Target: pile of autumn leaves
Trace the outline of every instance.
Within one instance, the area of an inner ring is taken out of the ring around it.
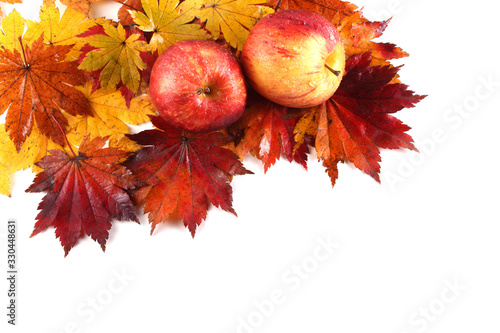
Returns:
[[[237,0],[221,4],[215,0],[120,0],[119,22],[98,18],[89,18],[89,0],[64,0],[67,7],[63,13],[49,1],[40,8],[40,21],[25,20],[15,10],[3,18],[0,36],[0,114],[5,114],[5,124],[0,124],[0,194],[10,195],[10,174],[31,167],[37,175],[28,192],[47,192],[40,204],[33,235],[53,226],[67,254],[80,238],[88,235],[104,248],[112,220],[137,220],[137,207],[142,207],[154,229],[157,224],[169,220],[181,219],[194,236],[196,228],[205,218],[210,204],[233,213],[230,180],[232,176],[250,173],[240,162],[248,152],[261,160],[266,171],[281,157],[306,166],[308,154],[313,147],[334,184],[338,177],[338,162],[348,162],[379,181],[380,148],[400,148],[415,149],[407,132],[410,128],[391,115],[422,100],[398,80],[398,69],[388,62],[408,55],[393,44],[372,42],[386,29],[387,22],[369,22],[354,5],[338,0],[315,1],[289,0],[265,2],[265,0]],[[239,55],[249,31],[260,18],[272,12],[279,2],[279,9],[298,8],[317,12],[333,22],[342,36],[347,58],[345,78],[335,95],[323,105],[306,109],[290,109],[273,103],[253,93],[249,94],[247,110],[239,121],[224,131],[194,135],[177,130],[157,116],[148,96],[149,73],[156,57],[174,42],[184,39],[214,39]],[[150,122],[155,128],[131,136],[129,126]]]

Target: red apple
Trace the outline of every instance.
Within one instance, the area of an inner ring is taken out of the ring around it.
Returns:
[[[338,87],[344,73],[345,61],[345,56],[341,38],[335,26],[323,17],[315,13],[303,10],[284,10],[264,17],[252,29],[242,51],[241,60],[243,68],[252,87],[259,93],[271,101],[285,106],[301,108],[314,106],[320,104],[330,98]]]
[[[182,130],[193,132],[205,132],[219,130],[232,124],[242,115],[246,102],[246,88],[242,71],[238,61],[231,52],[212,41],[198,40],[188,40],[178,42],[172,45],[159,56],[152,69],[150,83],[150,94],[152,102],[161,116],[174,126]]]

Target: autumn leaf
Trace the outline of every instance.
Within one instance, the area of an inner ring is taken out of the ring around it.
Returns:
[[[269,5],[278,10],[295,9],[300,9],[314,12],[324,17],[337,26],[340,21],[345,17],[353,15],[358,10],[357,6],[346,1],[338,0],[270,0]]]
[[[141,57],[141,52],[147,52],[149,48],[145,40],[141,39],[141,35],[127,30],[120,24],[115,28],[110,22],[106,21],[102,26],[99,25],[92,28],[81,36],[90,48],[85,49],[81,62],[78,68],[84,70],[91,72],[99,71],[99,75],[98,79],[101,87],[106,90],[114,90],[121,82],[134,93],[138,91],[141,79],[141,75],[139,70],[145,70],[147,66]]]
[[[272,8],[265,6],[261,6],[268,0],[203,0],[203,4],[199,12],[199,18],[201,22],[206,22],[206,28],[212,35],[213,39],[218,40],[222,32],[226,41],[233,47],[241,51],[250,31],[260,18],[268,14],[274,12]]]
[[[30,135],[22,146],[20,151],[17,152],[16,147],[10,139],[4,125],[0,123],[0,193],[6,195],[10,195],[10,180],[9,176],[18,171],[33,168],[33,172],[40,172],[39,168],[33,165],[46,155],[48,149],[63,149],[51,141],[41,134],[35,125]]]
[[[80,53],[79,50],[83,45],[81,39],[77,36],[83,33],[96,24],[96,20],[89,20],[86,15],[81,13],[70,7],[66,8],[62,16],[58,8],[53,5],[40,7],[39,21],[26,20],[27,29],[23,38],[28,44],[37,39],[43,34],[45,43],[52,45],[76,45],[67,56],[67,60],[73,61],[78,59]]]
[[[12,164],[10,160],[13,155],[14,157],[17,153],[16,149],[14,145],[8,136],[8,135],[3,124],[1,124],[0,127],[0,193],[9,197],[11,193],[10,182],[10,175],[15,171],[12,171]]]
[[[119,8],[118,15],[119,22],[123,25],[130,25],[134,23],[132,17],[130,13],[130,11],[134,11],[141,12],[142,10],[142,1],[140,0],[113,0],[123,5]]]
[[[26,192],[42,192],[47,191],[39,206],[40,211],[36,218],[36,223],[32,235],[36,235],[51,226],[55,227],[56,235],[60,240],[66,255],[79,239],[87,235],[99,243],[104,252],[112,219],[123,221],[130,220],[138,222],[134,206],[127,192],[140,184],[130,171],[119,163],[130,153],[111,147],[104,148],[107,138],[96,138],[92,140],[85,138],[81,145],[77,156],[71,156],[60,150],[53,150],[39,162],[38,166],[46,170],[37,175],[32,185],[28,188]]]
[[[322,160],[334,185],[338,175],[337,166],[339,162],[349,162],[362,171],[379,181],[380,163],[380,153],[379,148],[394,149],[401,148],[416,150],[412,142],[412,138],[406,133],[410,128],[394,117],[390,115],[404,108],[411,108],[426,96],[415,95],[406,85],[399,83],[389,84],[399,69],[391,66],[371,66],[371,53],[364,53],[348,58],[346,65],[346,73],[337,92],[326,103],[308,110],[298,122],[295,129],[295,138],[300,145],[305,135],[311,135],[316,137],[315,144],[318,158]]]
[[[0,45],[4,48],[12,52],[16,49],[21,52],[21,45],[19,40],[23,35],[26,26],[25,19],[14,9],[6,16],[2,20],[2,30],[0,33]]]
[[[5,164],[5,161],[0,160],[0,194],[8,196],[10,196],[11,192],[10,183],[10,176],[9,178],[10,173],[10,169],[8,165],[9,164]]]
[[[149,43],[152,47],[152,51],[158,51],[159,55],[168,47],[174,43],[182,40],[193,39],[205,39],[209,38],[205,30],[201,29],[200,25],[191,23],[195,18],[200,8],[200,4],[199,0],[186,0],[179,3],[179,0],[142,0],[142,5],[144,13],[136,11],[130,11],[134,22],[138,25],[138,28],[145,32],[152,32],[152,36]]]
[[[88,17],[92,2],[93,3],[94,3],[102,1],[104,0],[60,0],[60,2],[68,8],[72,8],[73,10],[85,15],[87,17]],[[44,0],[44,5],[53,5],[55,4],[55,0]]]
[[[92,92],[92,86],[87,82],[86,86],[76,88],[83,92],[89,103],[91,111],[90,115],[79,115],[75,116],[67,115],[69,125],[68,136],[69,141],[76,144],[80,142],[89,134],[91,139],[98,137],[109,137],[111,142],[118,142],[129,133],[129,125],[138,125],[149,121],[148,115],[152,115],[156,114],[155,110],[147,96],[139,97],[134,97],[131,101],[130,109],[126,104],[125,100],[119,90],[112,90],[106,91],[102,89]],[[135,150],[136,145],[132,142],[129,142],[131,150]],[[126,141],[130,141],[127,137]]]
[[[70,8],[70,7],[74,9],[79,12],[88,16],[91,6],[92,3],[95,3],[104,0],[60,0],[62,4]]]
[[[59,130],[60,125],[64,128],[67,122],[61,110],[73,115],[80,114],[88,114],[88,104],[83,94],[72,86],[83,84],[84,76],[82,72],[78,70],[75,63],[60,61],[65,58],[71,47],[58,45],[46,46],[41,35],[30,47],[26,47],[22,55],[19,51],[0,50],[0,115],[8,109],[6,119],[6,128],[18,151],[31,132],[35,121],[42,133],[60,145],[64,145],[63,133]]]
[[[249,152],[263,162],[265,173],[279,158],[283,154],[289,162],[294,160],[306,167],[307,156],[306,152],[309,150],[299,151],[298,155],[294,155],[294,127],[297,119],[288,116],[288,108],[274,103],[254,93],[253,95],[249,95],[247,108],[242,117],[229,129],[236,137],[238,132],[243,131],[243,137],[236,147],[237,154],[242,157]]]
[[[0,177],[7,181],[6,175],[10,175],[18,171],[25,170],[31,168],[37,173],[41,170],[37,167],[34,164],[47,155],[47,151],[53,149],[64,149],[50,140],[46,136],[42,135],[35,124],[32,132],[22,146],[20,151],[17,152],[16,147],[10,139],[6,130],[4,124],[0,124],[0,163],[4,167],[0,166],[0,174],[3,174]],[[7,188],[8,183],[3,184],[0,180],[0,188],[5,189]],[[3,194],[10,195],[10,190],[8,193],[4,192],[0,192]]]
[[[220,147],[230,141],[222,133],[214,132],[206,134],[187,135],[172,127],[159,117],[151,117],[153,123],[158,129],[149,130],[130,136],[133,140],[145,147],[140,150],[126,163],[127,167],[147,185],[132,192],[136,202],[144,205],[144,211],[148,216],[153,232],[157,224],[177,216],[183,219],[184,224],[190,231],[193,236],[198,225],[205,219],[210,203],[224,210],[235,214],[232,204],[232,190],[229,183],[231,176],[252,173],[245,169],[235,154],[228,150]]]
[[[371,52],[372,58],[372,65],[388,65],[388,60],[397,59],[408,56],[402,49],[391,43],[378,43],[371,41],[381,36],[391,20],[380,22],[370,22],[363,18],[360,12],[356,12],[350,16],[344,18],[340,24],[339,28],[339,32],[342,38],[345,51],[347,57],[367,52]]]

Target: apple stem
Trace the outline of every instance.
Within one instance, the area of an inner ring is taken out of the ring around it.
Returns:
[[[281,1],[283,0],[279,0],[274,10],[275,11],[277,11],[281,4]]]
[[[335,75],[338,77],[341,73],[340,71],[335,70],[332,68],[327,64],[325,64],[325,67],[329,70]]]
[[[206,87],[202,88],[198,88],[197,90],[197,94],[200,95],[204,93],[205,94],[210,94],[211,91],[209,87]]]

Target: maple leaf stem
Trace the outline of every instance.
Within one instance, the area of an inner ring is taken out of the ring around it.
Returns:
[[[74,158],[77,156],[71,145],[63,128],[61,125],[54,116],[54,111],[51,115],[51,117],[57,125],[59,129],[64,137],[67,144]]]
[[[22,52],[24,61],[24,65],[27,66],[27,62],[26,55],[24,47],[22,43],[22,37],[18,37],[19,42],[21,47]]]

